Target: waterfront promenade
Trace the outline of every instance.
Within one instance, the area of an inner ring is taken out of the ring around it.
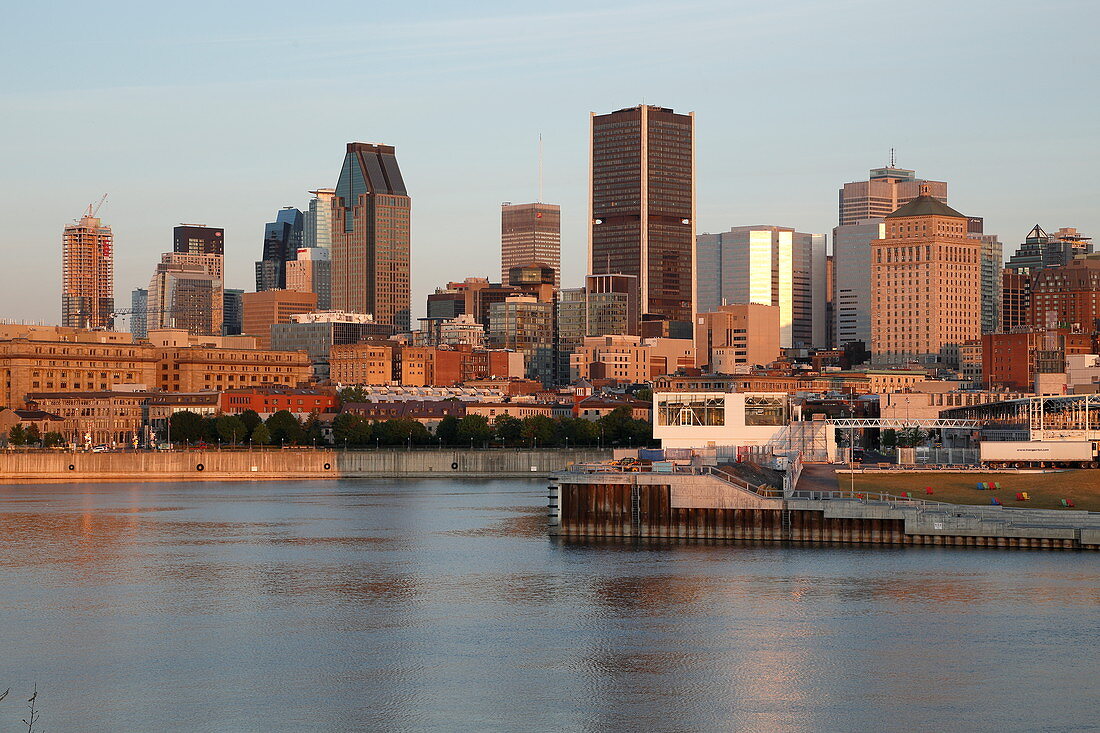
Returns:
[[[464,448],[349,450],[295,448],[291,449],[230,450],[123,451],[102,453],[40,450],[0,452],[0,483],[119,481],[275,480],[396,477],[403,478],[436,478],[449,475],[458,478],[541,478],[566,468],[571,464],[606,461],[613,452],[607,449],[468,449]]]

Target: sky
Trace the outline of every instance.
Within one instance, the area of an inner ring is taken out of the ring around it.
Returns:
[[[307,207],[310,189],[335,185],[347,141],[394,144],[412,200],[412,306],[414,317],[424,315],[426,295],[445,282],[471,276],[499,277],[499,204],[535,200],[539,135],[544,145],[544,200],[562,205],[563,287],[579,286],[585,272],[588,117],[645,102],[696,114],[698,232],[767,223],[827,234],[837,222],[837,188],[886,163],[895,147],[898,165],[949,184],[949,202],[964,214],[982,216],[1010,254],[1032,226],[1072,226],[1100,238],[1100,43],[1100,4],[1094,0],[885,2],[864,0],[741,2],[411,2],[197,2],[185,3],[13,3],[5,8],[0,60],[0,177],[7,216],[1,231],[0,318],[55,323],[60,319],[61,230],[106,192],[100,215],[113,229],[116,243],[115,299],[124,307],[134,287],[146,287],[160,253],[171,250],[171,228],[181,222],[225,227],[227,286],[254,290],[253,262],[260,258],[264,226],[282,206]]]

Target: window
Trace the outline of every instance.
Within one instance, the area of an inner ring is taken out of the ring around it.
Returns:
[[[670,426],[724,426],[725,399],[720,396],[680,395],[659,396],[657,410],[658,424]]]

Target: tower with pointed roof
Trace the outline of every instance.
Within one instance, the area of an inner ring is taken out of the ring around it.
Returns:
[[[958,368],[958,347],[967,341],[981,338],[981,242],[967,236],[967,217],[931,195],[927,186],[921,186],[920,195],[885,217],[885,235],[871,243],[871,273],[872,301],[871,348],[873,361],[885,365],[915,363]]]

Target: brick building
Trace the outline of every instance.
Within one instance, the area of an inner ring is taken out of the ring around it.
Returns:
[[[340,403],[334,394],[312,389],[286,389],[268,387],[264,388],[231,389],[221,392],[220,405],[221,412],[225,414],[238,414],[252,410],[265,417],[281,410],[286,410],[297,415],[303,416],[313,413],[330,413],[335,411]]]

